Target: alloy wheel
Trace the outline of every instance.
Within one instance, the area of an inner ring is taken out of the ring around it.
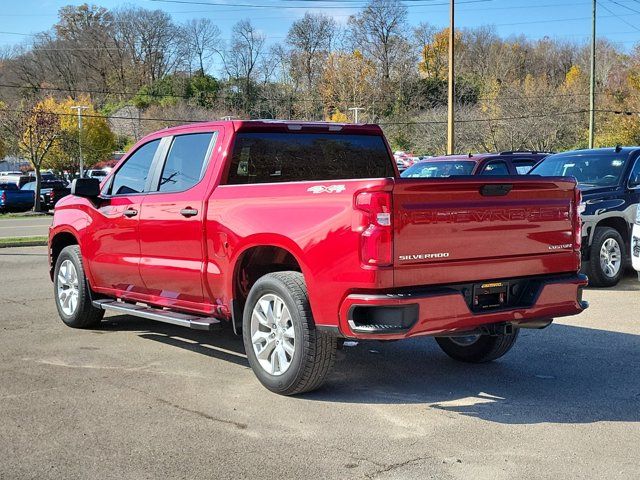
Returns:
[[[70,316],[74,314],[78,306],[79,286],[77,271],[72,261],[68,260],[64,260],[61,264],[57,276],[57,290],[58,302],[64,314]]]
[[[620,270],[622,262],[622,257],[620,245],[614,238],[608,238],[602,245],[600,252],[600,263],[602,271],[607,277],[612,278],[616,276]]]
[[[283,375],[290,366],[295,353],[295,330],[290,312],[282,298],[274,294],[266,294],[257,301],[253,309],[251,319],[251,341],[255,355],[261,367],[268,373],[275,376]]]

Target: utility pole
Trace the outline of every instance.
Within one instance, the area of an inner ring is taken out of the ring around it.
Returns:
[[[361,110],[365,110],[365,108],[363,107],[352,107],[347,109],[354,112],[354,123],[358,124],[358,112]]]
[[[81,179],[84,175],[83,160],[81,143],[82,131],[82,110],[86,110],[90,108],[87,106],[78,105],[70,107],[73,111],[73,109],[77,110],[78,126],[78,140],[79,162],[79,169],[80,177]]]
[[[596,56],[596,10],[597,0],[593,0],[592,13],[592,28],[591,53],[590,89],[589,130],[589,140],[588,144],[590,149],[594,147],[595,113],[595,76],[596,68],[595,64]]]
[[[447,132],[447,154],[451,155],[455,152],[454,135],[454,89],[455,83],[454,76],[455,72],[454,65],[454,43],[455,35],[454,30],[455,26],[454,17],[454,0],[450,0],[450,15],[449,38],[448,75],[448,109]]]

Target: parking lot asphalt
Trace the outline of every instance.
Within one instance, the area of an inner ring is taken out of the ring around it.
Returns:
[[[632,275],[615,288],[584,292],[592,307],[580,316],[559,320],[543,331],[524,330],[513,350],[499,361],[484,366],[455,363],[439,351],[432,338],[389,343],[363,343],[341,350],[329,383],[320,391],[291,399],[274,395],[262,387],[249,369],[240,340],[227,329],[207,334],[126,316],[107,316],[101,330],[73,330],[63,325],[56,314],[44,247],[0,250],[0,479],[50,479],[282,478],[479,479],[549,478],[622,479],[638,478],[640,459],[640,284]]]
[[[44,236],[48,235],[48,229],[52,221],[52,216],[34,217],[31,218],[27,217],[3,218],[0,215],[0,238],[15,237],[21,237]]]

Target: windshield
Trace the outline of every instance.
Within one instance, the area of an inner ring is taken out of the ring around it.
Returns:
[[[423,161],[415,164],[403,172],[400,176],[406,178],[427,178],[446,177],[464,175],[471,175],[476,163],[472,161]]]
[[[618,184],[627,160],[628,154],[612,154],[608,152],[600,152],[598,153],[576,153],[552,155],[546,158],[528,173],[535,175],[548,176],[574,176],[580,185],[589,188],[613,186]]]

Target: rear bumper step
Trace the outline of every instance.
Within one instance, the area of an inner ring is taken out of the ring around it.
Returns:
[[[220,320],[213,318],[186,314],[135,304],[126,303],[113,300],[96,300],[91,303],[97,308],[114,311],[139,317],[198,330],[212,330],[220,324]]]

